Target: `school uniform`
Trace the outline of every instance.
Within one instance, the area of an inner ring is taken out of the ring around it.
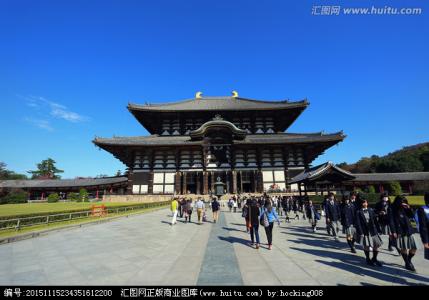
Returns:
[[[328,233],[329,235],[331,230],[333,235],[333,236],[337,238],[338,229],[339,227],[338,222],[341,218],[341,214],[339,206],[336,201],[327,201],[325,205],[325,212],[327,227]]]
[[[356,215],[356,210],[353,204],[349,203],[350,204],[345,204],[341,206],[341,223],[344,229],[346,236],[353,237],[356,235],[355,221]]]
[[[255,237],[256,239],[256,243],[258,244],[260,243],[259,230],[259,225],[260,209],[258,205],[257,206],[256,201],[253,203],[249,204],[248,209],[247,217],[246,219],[249,225],[250,229],[250,234],[252,245],[255,241]]]
[[[423,244],[425,244],[429,243],[429,205],[425,205],[427,206],[420,207],[417,212],[418,222],[418,227],[421,239]],[[429,260],[429,249],[425,248],[424,251],[425,251],[424,255],[425,259]]]
[[[361,240],[363,247],[368,248],[379,248],[383,243],[379,235],[381,230],[377,221],[376,214],[372,208],[368,208],[366,209],[362,208],[357,212],[356,219],[356,231]]]
[[[401,208],[397,212],[393,212],[389,216],[389,223],[391,232],[397,234],[398,246],[402,251],[402,249],[411,250],[416,250],[417,248],[413,235],[414,230],[411,224],[410,219],[414,218],[412,208],[404,209],[406,208]]]
[[[315,205],[307,205],[305,208],[306,215],[312,227],[314,232],[316,232],[317,221],[318,219],[318,214],[314,206]]]
[[[364,248],[364,252],[366,257],[367,264],[372,265],[376,265],[381,267],[382,265],[377,259],[378,252],[378,248],[380,248],[383,243],[379,235],[381,231],[374,210],[370,208],[362,208],[357,212],[356,219],[356,232],[359,237]],[[371,260],[368,253],[371,248],[373,251],[373,257]]]

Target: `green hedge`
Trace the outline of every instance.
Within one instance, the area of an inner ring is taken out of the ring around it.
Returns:
[[[19,190],[17,191],[12,191],[10,192],[6,195],[0,198],[0,204],[14,204],[27,203],[28,195],[25,191]]]

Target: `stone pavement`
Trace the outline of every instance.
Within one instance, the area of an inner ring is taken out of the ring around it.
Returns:
[[[281,227],[275,226],[273,251],[267,249],[264,229],[260,228],[262,247],[258,250],[250,247],[241,213],[222,212],[218,224],[211,223],[211,212],[208,210],[208,222],[201,225],[191,223],[185,224],[180,218],[175,226],[170,225],[171,216],[167,209],[120,219],[107,223],[63,230],[34,238],[0,246],[0,285],[198,285],[393,285],[429,284],[429,262],[424,260],[420,238],[416,236],[419,248],[413,261],[419,273],[411,273],[403,268],[402,258],[383,249],[378,258],[385,263],[384,268],[369,267],[365,264],[363,251],[359,250],[357,254],[350,253],[343,237],[337,242],[327,235],[322,221],[318,233],[312,233],[306,221],[293,220],[289,223],[282,222]],[[192,219],[196,222],[196,213]]]

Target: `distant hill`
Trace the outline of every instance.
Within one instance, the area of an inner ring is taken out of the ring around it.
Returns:
[[[423,143],[405,147],[401,149],[380,157],[376,155],[369,157],[364,157],[354,164],[340,163],[338,166],[353,173],[383,173],[406,172],[410,172],[429,171],[429,142]]]

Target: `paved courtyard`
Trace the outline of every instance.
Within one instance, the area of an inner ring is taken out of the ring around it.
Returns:
[[[289,223],[282,222],[281,227],[275,226],[273,251],[269,251],[265,245],[266,237],[262,227],[260,233],[263,246],[258,250],[249,247],[248,238],[241,213],[222,212],[218,224],[211,223],[211,212],[208,211],[208,222],[201,225],[192,223],[184,224],[180,218],[176,226],[170,226],[170,213],[165,209],[149,213],[122,218],[106,223],[58,231],[39,237],[8,244],[0,245],[0,285],[198,285],[385,285],[429,284],[429,262],[423,259],[422,245],[417,235],[419,250],[413,261],[419,273],[412,273],[404,269],[402,258],[383,249],[378,258],[385,263],[383,268],[366,266],[363,253],[359,248],[357,254],[351,254],[343,237],[337,242],[327,236],[321,221],[319,233],[312,233],[306,221],[293,220]],[[193,221],[197,220],[194,213]]]

